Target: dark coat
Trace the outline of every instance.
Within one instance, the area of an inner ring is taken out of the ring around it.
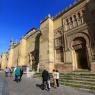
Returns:
[[[23,73],[23,70],[22,69],[20,71],[22,77]]]
[[[50,79],[50,75],[49,75],[48,71],[44,70],[42,73],[43,82],[44,81],[46,81]]]

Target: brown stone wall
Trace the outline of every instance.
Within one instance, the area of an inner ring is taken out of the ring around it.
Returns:
[[[95,62],[91,63],[91,71],[94,72],[95,72]]]
[[[73,71],[72,64],[71,63],[63,64],[65,63],[61,64],[55,64],[55,69],[56,69],[60,72],[69,72]]]

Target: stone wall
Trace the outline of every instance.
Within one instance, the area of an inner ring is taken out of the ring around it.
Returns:
[[[68,63],[64,64],[65,63],[61,64],[55,64],[55,69],[56,69],[60,72],[69,72],[73,71],[72,67],[73,69],[72,64]]]
[[[18,65],[19,63],[19,45],[21,44],[17,44],[15,45],[11,45],[8,53],[8,67],[14,67]]]
[[[48,17],[42,24],[41,22],[40,28],[41,32],[40,47],[39,59],[39,63],[40,67],[44,69],[45,68],[49,70],[51,72],[54,67],[54,37],[53,26],[53,22],[51,18],[52,17]]]
[[[8,54],[7,53],[3,53],[2,56],[1,68],[4,69],[5,69],[8,63]]]

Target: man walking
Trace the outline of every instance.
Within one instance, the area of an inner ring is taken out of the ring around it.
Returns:
[[[43,91],[45,88],[46,85],[47,87],[48,92],[50,89],[50,84],[47,82],[50,80],[50,76],[47,70],[44,70],[42,73],[42,77],[43,87]]]

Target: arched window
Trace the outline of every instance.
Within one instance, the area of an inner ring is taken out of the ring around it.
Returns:
[[[69,25],[69,22],[67,18],[66,21],[67,25]]]
[[[72,17],[70,17],[70,22],[74,22],[72,20]]]
[[[73,21],[71,16],[70,18],[70,29],[74,28],[73,27]]]
[[[80,25],[82,23],[81,16],[80,12],[77,13],[78,18],[77,19],[78,25]]]
[[[74,21],[77,21],[76,15],[74,15]]]
[[[64,28],[65,31],[69,30],[69,20],[67,19],[65,19],[65,23]]]
[[[81,18],[81,15],[79,11],[78,14],[78,18]]]
[[[76,15],[73,15],[74,20],[73,23],[73,27],[76,27],[78,25]]]
[[[69,30],[69,21],[70,20],[66,19],[66,24],[65,29],[66,31]]]

